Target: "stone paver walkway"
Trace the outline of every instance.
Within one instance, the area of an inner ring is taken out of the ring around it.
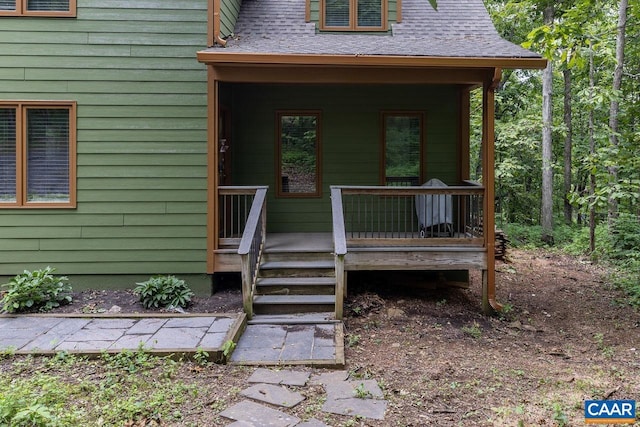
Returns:
[[[328,367],[344,367],[344,343],[343,326],[341,322],[327,321],[315,316],[295,317],[295,324],[285,323],[269,323],[247,324],[246,316],[241,313],[224,314],[125,314],[83,315],[79,314],[57,315],[0,315],[0,351],[10,351],[19,354],[49,354],[65,351],[78,354],[97,355],[103,352],[118,352],[124,350],[135,350],[141,347],[150,352],[158,354],[191,354],[201,349],[208,352],[213,360],[222,360],[223,346],[230,340],[238,344],[230,357],[231,363],[247,365],[304,365]],[[260,319],[271,322],[290,322],[292,317],[266,316]]]
[[[230,359],[231,363],[246,365],[300,365],[330,367],[344,367],[344,336],[342,322],[331,323],[275,324],[248,324]]]
[[[138,349],[141,345],[150,352],[168,354],[177,352],[192,353],[200,349],[209,352],[211,357],[215,357],[216,352],[220,352],[227,341],[237,341],[246,320],[244,314],[180,315],[127,315],[109,315],[74,316],[40,315],[0,316],[0,351],[15,351],[15,353],[48,354],[63,351],[86,354],[98,354],[104,351],[113,352]]]
[[[252,384],[240,394],[251,399],[242,401],[221,412],[221,416],[233,421],[229,426],[261,427],[265,426],[286,427],[328,427],[324,423],[314,418],[305,421],[284,411],[301,403],[304,399],[302,392],[307,383],[322,384],[326,393],[326,399],[322,407],[323,412],[347,416],[383,420],[387,405],[387,401],[383,399],[383,393],[375,380],[365,380],[349,379],[348,371],[338,371],[325,373],[311,377],[309,373],[286,370],[273,371],[259,367],[247,381]],[[283,408],[279,410],[265,404]]]

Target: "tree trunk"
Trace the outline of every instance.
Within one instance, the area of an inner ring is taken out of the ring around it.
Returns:
[[[620,90],[622,81],[624,62],[624,52],[625,36],[627,17],[628,0],[620,0],[618,18],[616,46],[616,66],[614,71],[613,84],[613,89],[615,93]],[[610,143],[612,147],[617,148],[619,143],[618,138],[618,134],[619,128],[618,124],[619,104],[618,100],[614,98],[611,102],[610,109],[609,125],[610,129]],[[617,199],[614,195],[610,195],[608,202],[609,206],[608,213],[608,220],[610,228],[617,215],[618,211],[618,204]],[[615,164],[608,168],[611,182],[615,185],[618,180],[618,166]]]
[[[595,233],[596,223],[595,225],[596,209],[594,203],[590,203],[589,214],[590,248],[590,253],[594,253],[596,248]],[[590,155],[593,159],[595,155],[595,139],[594,108],[592,105],[589,111],[588,128],[590,151]],[[592,101],[595,91],[594,58],[593,46],[591,42],[589,53],[589,97]],[[595,173],[591,170],[590,175],[590,186],[589,193],[592,200],[595,194],[596,184]]]
[[[566,133],[564,147],[564,216],[566,225],[571,225],[573,213],[572,206],[569,200],[569,194],[571,190],[572,182],[572,98],[571,94],[572,82],[572,77],[571,70],[567,68],[563,71],[564,79],[564,121],[566,129]]]
[[[542,89],[543,95],[542,118],[543,122],[542,133],[542,192],[541,211],[542,241],[550,245],[554,244],[553,233],[553,180],[552,157],[552,126],[553,122],[552,105],[553,73],[553,64],[550,58],[547,65],[543,73],[543,80]],[[554,12],[554,6],[551,4],[544,8],[544,24],[549,25],[553,24]]]

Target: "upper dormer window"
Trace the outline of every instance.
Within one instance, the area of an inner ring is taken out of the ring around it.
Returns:
[[[0,16],[42,16],[65,17],[76,17],[76,0],[0,0]]]
[[[341,31],[349,30],[364,31],[382,31],[386,30],[386,0],[321,0],[321,29]]]

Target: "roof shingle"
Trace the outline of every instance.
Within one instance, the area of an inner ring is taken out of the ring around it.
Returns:
[[[403,22],[392,24],[392,32],[376,34],[364,34],[355,32],[333,33],[316,32],[315,24],[305,22],[305,0],[244,0],[233,37],[228,40],[226,51],[239,53],[276,54],[376,55],[395,56],[512,58],[540,58],[539,55],[503,39],[498,34],[481,0],[438,0],[438,11],[433,10],[427,0],[403,0]]]

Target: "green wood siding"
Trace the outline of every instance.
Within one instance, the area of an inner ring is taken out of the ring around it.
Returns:
[[[207,0],[80,0],[76,19],[0,17],[0,56],[6,68],[0,68],[0,100],[77,100],[77,209],[0,209],[0,275],[13,275],[24,270],[52,265],[63,275],[148,275],[162,273],[202,274],[206,272],[206,174],[207,128],[206,67],[195,60],[196,52],[207,45]]]
[[[236,22],[238,18],[239,13],[242,1],[240,0],[222,0],[220,6],[220,10],[221,36],[224,38],[229,36],[233,34]]]
[[[234,183],[240,185],[269,185],[268,206],[268,231],[276,232],[330,231],[331,221],[329,185],[380,185],[381,111],[425,111],[425,180],[435,177],[449,183],[457,183],[458,173],[459,106],[457,88],[452,86],[414,86],[410,85],[366,86],[295,86],[242,84],[232,86],[233,100],[234,135],[232,151]],[[284,199],[275,197],[275,140],[276,110],[306,110],[322,110],[321,132],[322,136],[322,198]]]

